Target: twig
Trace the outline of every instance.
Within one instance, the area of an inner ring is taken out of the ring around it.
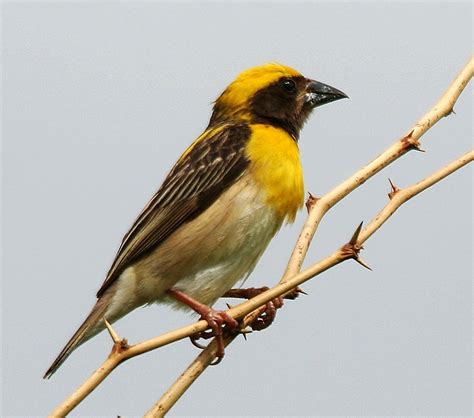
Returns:
[[[447,91],[430,111],[420,119],[411,131],[368,165],[320,199],[315,202],[313,206],[293,252],[281,283],[265,292],[227,311],[231,315],[238,320],[263,305],[270,300],[287,292],[315,275],[350,257],[340,249],[324,260],[312,266],[303,272],[295,275],[300,269],[312,239],[322,217],[328,210],[348,194],[378,172],[411,149],[419,149],[418,139],[432,126],[443,117],[451,113],[455,102],[474,73],[474,59],[471,59],[453,82]],[[124,361],[136,356],[207,329],[207,322],[202,320],[197,322],[146,341],[120,350],[114,349],[105,362],[69,397],[52,412],[51,416],[64,416],[76,406],[110,374],[114,368]],[[210,351],[211,347],[205,349]]]
[[[214,361],[217,348],[217,343],[215,338],[195,359],[175,382],[161,397],[157,402],[144,416],[144,418],[154,418],[163,417],[174,405],[180,397],[205,370]],[[233,341],[236,336],[227,334],[228,335],[224,335],[224,346],[226,347]]]
[[[354,259],[366,267],[368,267],[359,257],[358,253],[362,246],[394,213],[401,206],[410,199],[474,160],[474,151],[470,151],[425,179],[403,190],[399,189],[389,202],[369,224],[362,230],[360,225],[349,242],[330,256],[294,277],[288,280],[286,284],[294,282],[296,278],[305,277],[302,282],[320,274],[321,272],[350,258]],[[164,416],[190,386],[212,362],[215,356],[217,342],[213,342],[200,354],[196,358],[183,373],[144,416],[148,418]],[[226,346],[236,337],[227,335],[224,341]],[[326,262],[331,260],[329,268]]]
[[[393,187],[393,183],[391,181],[392,191],[389,195],[390,199],[390,203],[386,205],[383,209],[363,231],[361,234],[361,239],[367,240],[403,203],[435,184],[441,180],[474,160],[474,151],[471,150],[459,158],[448,165],[442,168],[423,180],[405,189],[398,189],[397,187]]]

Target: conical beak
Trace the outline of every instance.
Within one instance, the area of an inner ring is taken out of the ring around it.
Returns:
[[[314,80],[310,80],[307,85],[306,89],[305,98],[306,103],[313,108],[344,98],[349,98],[346,94],[339,90],[333,87]]]

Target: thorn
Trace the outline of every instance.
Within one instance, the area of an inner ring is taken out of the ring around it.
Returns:
[[[296,290],[297,292],[301,294],[308,295],[308,293],[303,290],[302,289],[298,287]]]
[[[352,246],[353,246],[356,244],[363,226],[363,220],[356,229],[351,238],[348,244]]]
[[[309,192],[308,193],[308,197],[305,203],[306,208],[308,213],[310,212],[316,203],[319,199],[320,198],[316,197]]]
[[[371,267],[362,259],[358,256],[353,258],[355,259],[354,260],[361,265],[367,269],[371,271],[373,271]]]
[[[251,334],[253,331],[249,328],[248,327],[244,329],[239,330],[242,335],[245,341],[247,341],[247,334]]]
[[[389,184],[390,182],[391,190],[388,194],[389,199],[391,200],[394,196],[400,189],[396,186],[390,178],[388,178]]]
[[[389,177],[388,179],[390,184],[393,192],[397,192],[399,189],[395,184]]]
[[[283,295],[284,299],[294,300],[299,297],[300,294],[308,295],[308,293],[307,293],[298,287],[297,287],[287,292],[284,296]]]
[[[450,114],[452,113],[452,114],[456,115],[456,111],[455,113],[454,109],[451,109]]]
[[[419,147],[421,146],[418,145],[414,145],[413,150],[424,153],[425,152],[427,152],[423,149]]]
[[[113,328],[111,324],[108,322],[106,318],[104,318],[104,322],[109,333],[115,345],[122,342],[122,340]]]
[[[347,259],[350,258],[357,259],[360,251],[364,247],[358,243],[363,224],[363,222],[361,222],[356,229],[348,243],[344,244],[341,248],[342,255]]]
[[[423,152],[425,152],[420,149],[420,144],[418,140],[419,139],[412,139],[414,131],[413,129],[409,134],[402,138],[401,141],[405,149],[410,150],[418,150]]]

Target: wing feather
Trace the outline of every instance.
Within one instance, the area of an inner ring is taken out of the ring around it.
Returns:
[[[101,296],[105,291],[120,275],[123,270],[139,259],[155,249],[168,237],[181,226],[198,216],[218,198],[220,194],[238,179],[245,170],[249,162],[246,158],[244,150],[251,133],[249,126],[245,124],[229,124],[209,130],[209,134],[201,140],[195,142],[178,161],[168,175],[160,188],[145,207],[124,238],[105,280],[98,292],[97,297]]]

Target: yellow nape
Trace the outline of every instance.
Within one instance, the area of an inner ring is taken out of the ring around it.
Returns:
[[[283,77],[289,77],[302,76],[299,72],[292,68],[281,64],[273,63],[269,63],[248,69],[240,73],[237,77],[227,88],[216,101],[231,107],[245,107],[249,99],[253,97],[255,93],[273,83]]]
[[[304,189],[302,168],[300,162],[298,145],[290,135],[282,129],[262,124],[250,125],[252,134],[246,148],[246,153],[251,163],[250,170],[256,182],[265,191],[265,203],[274,208],[282,222],[286,219],[290,222],[294,221],[298,209],[302,207],[304,199]]]

